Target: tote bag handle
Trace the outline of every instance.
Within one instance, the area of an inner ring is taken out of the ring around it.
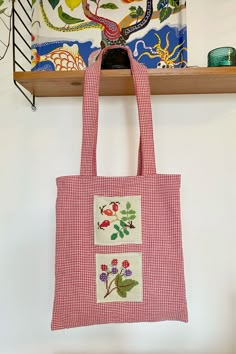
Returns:
[[[119,48],[125,49],[129,57],[138,109],[140,132],[139,160],[138,165],[138,174],[145,175],[156,174],[155,155],[153,133],[152,117],[150,93],[149,79],[146,67],[139,63],[134,59],[130,50],[128,47],[118,46],[111,46],[103,49],[100,53],[97,61],[88,67],[85,72],[84,81],[83,108],[83,126],[82,143],[81,158],[80,175],[85,176],[97,176],[96,150],[97,146],[98,124],[98,117],[99,107],[98,102],[101,66],[102,58],[105,52],[110,49]]]

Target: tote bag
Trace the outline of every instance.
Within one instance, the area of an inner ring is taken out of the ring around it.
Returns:
[[[97,176],[96,161],[96,153],[98,122],[98,102],[101,59],[109,47],[102,51],[97,61],[88,68],[85,73],[83,104],[83,130],[80,175],[57,178],[56,224],[56,247],[55,292],[52,325],[52,330],[107,323],[140,322],[171,320],[188,322],[185,288],[181,233],[180,202],[180,175],[156,174],[149,81],[146,68],[133,59],[130,50],[126,49],[129,56],[137,101],[140,129],[139,163],[137,176],[119,177]]]

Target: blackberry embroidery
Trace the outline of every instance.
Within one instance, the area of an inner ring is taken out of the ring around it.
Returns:
[[[123,239],[124,237],[129,235],[131,230],[135,228],[133,221],[136,217],[136,211],[132,209],[131,204],[129,201],[126,204],[126,209],[119,210],[120,202],[118,201],[113,201],[108,205],[99,206],[100,212],[103,215],[107,218],[100,223],[98,221],[98,228],[102,230],[109,227],[113,225],[114,230],[110,237],[112,241],[115,240],[119,237]]]
[[[116,291],[119,296],[123,298],[127,298],[127,293],[131,291],[135,286],[139,284],[136,280],[129,278],[132,274],[132,271],[128,268],[131,264],[127,261],[129,260],[124,260],[119,268],[113,266],[112,262],[116,261],[118,266],[118,261],[116,260],[112,260],[110,266],[105,265],[103,264],[102,263],[101,268],[103,271],[106,267],[106,272],[102,272],[99,276],[99,278],[104,284],[105,282],[105,290],[104,299],[110,295],[113,291]]]

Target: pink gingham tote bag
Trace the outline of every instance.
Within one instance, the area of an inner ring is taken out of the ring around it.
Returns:
[[[98,101],[101,60],[108,47],[102,51],[97,61],[86,70],[85,75],[83,105],[83,132],[80,176],[57,177],[56,228],[56,257],[54,306],[51,326],[52,330],[108,323],[145,322],[169,320],[188,321],[185,288],[181,233],[180,204],[180,175],[160,174],[156,173],[149,83],[147,69],[133,59],[130,50],[126,49],[129,55],[137,100],[140,128],[139,168],[137,176],[121,177],[109,177],[97,176],[96,163],[96,153],[98,122]]]

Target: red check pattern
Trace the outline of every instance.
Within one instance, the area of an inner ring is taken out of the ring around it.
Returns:
[[[56,248],[55,293],[53,315],[51,326],[52,330],[107,323],[136,322],[145,322],[169,320],[188,321],[184,276],[182,244],[181,234],[180,195],[180,175],[174,175],[156,174],[149,85],[146,69],[132,58],[132,54],[128,51],[137,99],[141,133],[139,175],[126,177],[108,177],[96,176],[96,152],[99,80],[102,54],[110,48],[105,48],[96,63],[86,70],[83,106],[83,137],[80,176],[69,176],[56,178],[58,191],[56,206]],[[93,204],[95,195],[100,196],[126,196],[141,195],[142,225],[142,244],[126,244],[114,246],[103,246],[94,244]],[[142,252],[143,302],[123,302],[97,303],[96,294],[96,253],[102,254],[121,253],[127,252]]]

